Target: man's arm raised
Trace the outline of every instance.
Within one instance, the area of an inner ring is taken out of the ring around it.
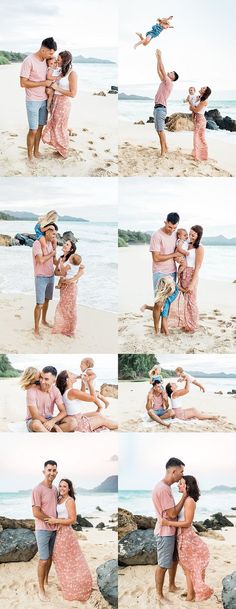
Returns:
[[[157,71],[159,76],[162,81],[166,79],[167,77],[167,75],[162,61],[161,52],[159,49],[157,49],[155,55],[156,53],[157,61]]]

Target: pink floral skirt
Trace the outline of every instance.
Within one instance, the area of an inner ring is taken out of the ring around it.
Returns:
[[[184,293],[180,292],[178,296],[175,300],[171,305],[170,311],[169,322],[170,327],[179,327],[186,331],[194,333],[197,328],[199,317],[198,307],[197,302],[197,282],[193,291]],[[193,268],[188,267],[185,272],[181,279],[181,286],[184,290],[190,285],[194,272]]]
[[[69,150],[69,139],[68,124],[71,106],[71,102],[68,96],[61,95],[54,95],[52,107],[52,112],[47,124],[43,130],[42,139],[44,143],[52,146],[62,157],[67,158]]]
[[[62,592],[63,598],[70,601],[77,600],[83,602],[88,600],[92,591],[92,577],[86,560],[81,550],[74,531],[70,526],[61,526],[57,531],[53,554],[53,560],[59,582]]]
[[[77,324],[77,283],[65,283],[61,285],[60,294],[60,300],[56,308],[53,328],[52,329],[52,334],[62,334],[74,338]]]
[[[194,531],[191,527],[187,528],[179,528],[177,535],[177,544],[179,561],[183,569],[190,572],[192,582],[195,594],[195,600],[198,601],[205,600],[211,597],[213,593],[213,589],[206,585],[205,580],[205,572],[209,562],[209,550],[206,544]]]
[[[72,415],[77,421],[77,426],[75,430],[75,431],[82,432],[98,432],[102,431],[107,428],[104,426],[99,427],[95,429],[93,429],[93,423],[96,419],[96,414],[92,417],[86,417],[85,415],[79,414],[74,414],[76,415]]]
[[[191,419],[196,418],[194,413],[194,409],[188,408],[184,409],[180,408],[175,408],[174,411],[176,418],[180,419],[181,420],[187,420]]]
[[[203,161],[207,161],[208,157],[208,148],[205,136],[206,128],[206,120],[204,115],[195,113],[194,122],[194,138],[193,155],[196,160]]]

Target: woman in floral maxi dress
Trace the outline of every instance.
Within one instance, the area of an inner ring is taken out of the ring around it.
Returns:
[[[206,140],[206,122],[205,113],[208,103],[207,101],[206,101],[211,94],[211,89],[207,86],[200,88],[200,99],[198,103],[194,106],[190,104],[190,109],[193,113],[194,117],[194,127],[193,156],[195,161],[208,161],[208,148]]]
[[[60,299],[55,312],[54,324],[52,330],[52,334],[62,334],[73,338],[75,335],[77,323],[77,283],[84,272],[84,266],[80,266],[78,272],[72,279],[64,279],[60,289]],[[62,257],[58,260],[54,274],[57,276],[62,276],[61,270],[62,266],[76,250],[76,244],[69,240],[67,240],[62,249],[63,253]]]
[[[58,518],[47,518],[48,524],[54,524],[58,525],[53,553],[53,560],[55,568],[64,599],[71,601],[76,600],[83,602],[88,600],[92,591],[92,577],[86,560],[81,549],[77,539],[76,534],[71,525],[76,522],[76,512],[75,495],[72,483],[69,479],[61,479],[59,486],[59,494],[57,510],[58,514]]]
[[[161,519],[161,525],[172,526],[177,527],[177,546],[179,562],[183,569],[185,574],[187,585],[187,595],[186,600],[191,601],[201,601],[206,600],[211,597],[214,591],[205,582],[206,569],[208,565],[210,556],[208,547],[202,539],[192,528],[196,507],[196,503],[199,499],[200,493],[196,479],[192,476],[183,476],[178,485],[179,492],[187,492],[187,497],[185,501],[183,511],[180,513],[178,521],[168,520],[164,518]]]

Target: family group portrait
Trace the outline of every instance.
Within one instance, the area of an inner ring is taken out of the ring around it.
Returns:
[[[2,397],[0,409],[0,432],[58,433],[115,431],[118,427],[117,418],[118,389],[117,374],[117,355],[85,354],[64,356],[56,354],[50,359],[47,354],[26,356],[20,355],[10,356],[0,354],[0,380],[2,392]]]
[[[235,292],[236,230],[233,215],[234,181],[226,180],[189,179],[184,181],[177,179],[152,179],[144,178],[141,182],[134,178],[121,180],[121,199],[119,219],[119,240],[120,299],[119,348],[121,353],[154,353],[156,348],[162,353],[196,353],[201,352],[234,353],[236,340]],[[132,291],[127,291],[127,283],[132,276]],[[219,217],[218,206],[223,211]],[[223,196],[224,207],[220,204]]]
[[[187,609],[192,602],[197,609],[233,606],[234,599],[235,557],[235,487],[234,482],[235,454],[234,437],[223,435],[220,443],[216,434],[204,434],[200,437],[185,434],[184,440],[177,435],[172,436],[171,448],[161,436],[158,441],[158,462],[156,458],[157,443],[155,437],[140,436],[139,434],[122,434],[119,479],[119,526],[118,530],[119,592],[119,607],[135,609],[140,606],[155,606],[159,609]]]
[[[233,21],[229,23],[228,15],[235,18],[235,7],[230,0],[226,0],[225,9],[222,14],[219,4],[215,5],[213,15],[211,5],[199,0],[197,13],[193,15],[192,7],[184,0],[178,6],[171,2],[160,1],[157,6],[154,0],[150,0],[148,7],[139,0],[136,4],[136,11],[127,16],[126,4],[125,0],[120,1],[119,71],[119,175],[124,176],[167,176],[189,177],[187,176],[231,177],[236,175],[235,151],[236,113],[236,93],[235,84],[227,67],[230,63],[235,52]],[[223,39],[227,40],[227,44],[219,44],[219,30]],[[193,48],[194,37],[197,36],[197,54]]]
[[[116,443],[107,440],[106,445],[99,435],[93,443],[87,437],[80,437],[79,445],[75,444],[70,436],[63,436],[61,444],[43,436],[35,452],[29,435],[26,440],[18,435],[16,440],[13,435],[8,439],[6,434],[1,444],[1,455],[3,459],[3,449],[7,458],[2,467],[0,489],[1,548],[0,553],[0,585],[1,601],[7,609],[20,609],[25,606],[35,609],[54,606],[63,609],[71,607],[78,609],[83,605],[87,609],[108,609],[117,605],[117,464]],[[82,460],[72,458],[73,450],[84,456]],[[16,450],[22,456],[17,462],[13,456]],[[91,463],[90,455],[91,451],[96,455],[95,463]]]
[[[20,192],[17,178],[1,178],[2,197],[0,215],[0,267],[1,285],[0,304],[2,320],[1,351],[7,353],[79,352],[84,349],[99,352],[116,352],[117,271],[117,230],[114,191],[107,180],[93,179],[57,179],[47,178],[37,181],[37,193],[34,201],[31,185],[27,179],[22,179]]]
[[[21,5],[15,4],[13,17],[11,6],[5,6],[1,14],[0,32],[3,49],[0,53],[0,70],[4,93],[2,101],[2,114],[0,123],[1,141],[1,176],[85,176],[112,177],[117,175],[117,74],[116,43],[114,35],[116,9],[114,1],[103,0],[95,20],[91,19],[91,14],[96,12],[96,0],[92,0],[89,7],[84,0],[79,7],[75,0],[69,0],[65,3],[42,2],[39,7],[37,1]]]
[[[210,354],[179,355],[127,354],[118,354],[119,401],[119,431],[128,432],[170,433],[175,432],[236,432],[235,404],[236,387],[236,368],[234,355]]]

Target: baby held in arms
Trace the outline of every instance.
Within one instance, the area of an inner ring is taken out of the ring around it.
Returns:
[[[67,263],[62,264],[61,267],[60,272],[61,272],[63,276],[59,279],[58,285],[55,287],[60,290],[63,284],[63,279],[69,280],[73,280],[76,275],[77,275],[78,271],[84,269],[84,265],[82,263],[82,258],[80,255],[73,253],[69,258],[66,262]]]

